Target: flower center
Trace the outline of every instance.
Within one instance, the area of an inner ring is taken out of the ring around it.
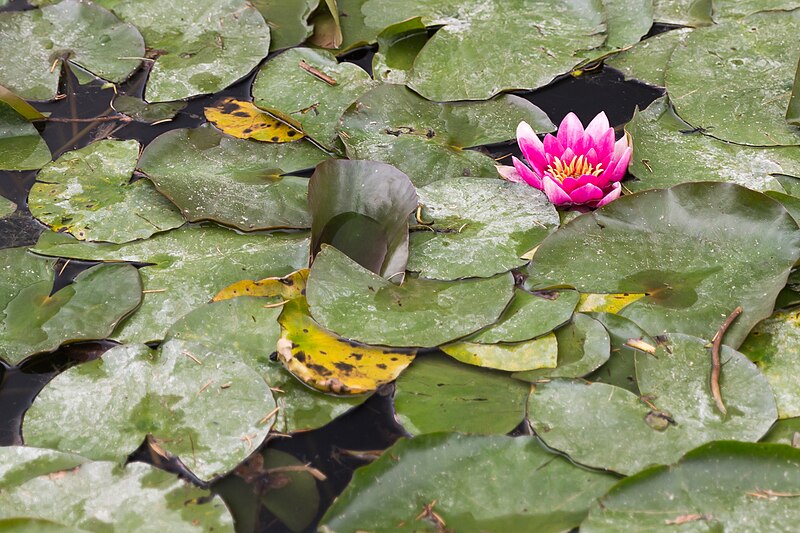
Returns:
[[[585,175],[599,176],[605,169],[602,168],[602,163],[599,163],[595,166],[589,163],[587,159],[582,155],[573,158],[569,164],[564,163],[556,156],[553,161],[546,169],[549,174],[554,178],[562,182],[568,177],[576,178]]]

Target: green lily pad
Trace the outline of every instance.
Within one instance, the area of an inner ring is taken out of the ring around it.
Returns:
[[[606,46],[612,48],[623,48],[638,43],[641,38],[648,33],[653,23],[654,10],[653,6],[654,0],[603,0],[607,16],[607,31]]]
[[[429,39],[428,31],[420,18],[416,17],[390,26],[380,32],[377,37],[379,48],[373,58],[372,66],[373,76],[384,83],[406,84],[415,59]]]
[[[445,431],[486,434],[505,434],[514,429],[524,419],[526,402],[530,386],[510,378],[508,374],[465,365],[443,356],[420,357],[397,378],[394,400],[396,418],[410,434],[415,435]]]
[[[375,42],[379,30],[367,27],[364,22],[364,16],[360,9],[367,0],[336,0],[340,18],[340,23],[343,39],[342,43],[339,50],[343,52],[358,46]]]
[[[60,374],[45,387],[26,414],[23,423],[24,439],[29,445],[78,454],[96,460],[124,461],[150,434],[166,452],[180,457],[184,465],[201,478],[206,479],[227,472],[246,457],[263,441],[272,425],[273,419],[260,422],[276,405],[268,386],[255,370],[225,354],[213,351],[200,351],[201,344],[170,339],[156,352],[144,345],[129,345],[112,348],[100,359],[74,367]]]
[[[80,273],[71,284],[52,294],[53,279],[43,280],[24,287],[9,302],[4,311],[4,319],[0,329],[0,355],[11,364],[15,364],[30,354],[53,350],[64,343],[83,340],[100,339],[108,337],[120,321],[138,307],[142,300],[142,283],[136,269],[129,265],[99,265]]]
[[[333,55],[327,51],[304,48],[294,48],[274,57],[263,65],[256,78],[252,90],[255,104],[263,109],[274,110],[297,121],[301,126],[304,133],[329,149],[333,148],[336,137],[336,125],[347,108],[375,84],[366,72],[356,65],[349,63],[338,63]]]
[[[53,267],[56,261],[47,259],[29,253],[27,248],[8,248],[0,250],[0,308],[5,309],[10,302],[25,288],[38,283],[52,280],[54,275]]]
[[[334,248],[326,245],[317,256],[310,273],[307,290],[307,297],[313,317],[324,327],[344,337],[370,344],[404,347],[434,347],[468,335],[496,321],[513,295],[513,277],[510,273],[492,278],[447,282],[407,278],[400,287],[365,269]]]
[[[605,39],[605,8],[599,0],[581,0],[573,2],[546,2],[537,4],[534,9],[527,0],[473,0],[467,1],[441,0],[433,2],[424,0],[369,0],[362,6],[366,27],[381,29],[412,17],[421,17],[426,26],[443,25],[421,51],[415,60],[408,85],[422,96],[432,101],[483,100],[507,89],[533,89],[547,84],[555,77],[568,71],[580,62],[582,52],[601,46]]]
[[[655,355],[637,354],[636,361],[639,387],[643,394],[641,398],[624,389],[602,383],[562,380],[538,384],[528,403],[528,412],[534,429],[548,445],[567,454],[576,462],[625,474],[632,474],[649,465],[672,463],[688,450],[713,440],[732,439],[755,442],[767,432],[777,416],[773,395],[765,378],[745,356],[724,346],[720,356],[725,363],[720,383],[722,396],[728,409],[728,416],[717,410],[709,385],[711,359],[705,340],[673,333],[658,348]]]
[[[786,192],[774,175],[780,174],[800,177],[800,146],[762,147],[746,147],[723,142],[696,131],[676,115],[665,97],[653,103],[645,111],[637,111],[632,119],[626,126],[626,130],[632,137],[636,148],[629,171],[640,180],[624,184],[632,191],[667,187],[681,183],[703,181],[720,181],[736,183],[753,190]]]
[[[122,243],[147,238],[154,234],[181,226],[185,221],[171,203],[158,192],[148,180],[141,179],[131,182],[131,177],[139,155],[140,146],[137,141],[101,140],[80,149],[68,152],[43,168],[30,192],[28,202],[32,215],[55,231],[68,232],[80,240]]]
[[[714,23],[712,16],[713,11],[712,0],[653,0],[654,18],[654,22],[661,23],[694,27],[707,26]]]
[[[438,180],[460,176],[497,177],[496,162],[486,155],[464,148],[514,139],[516,128],[520,121],[526,121],[538,132],[552,131],[554,127],[543,111],[526,100],[512,95],[503,95],[488,102],[452,104],[429,102],[402,86],[383,84],[365,94],[343,115],[339,129],[349,158],[382,161],[393,165],[407,174],[418,188]]]
[[[652,468],[619,482],[604,496],[592,505],[588,518],[581,525],[581,532],[652,531],[672,530],[691,531],[764,531],[788,528],[800,518],[800,501],[796,496],[800,490],[800,451],[784,445],[733,442],[714,442],[687,453],[676,465]]]
[[[693,31],[673,53],[666,74],[666,86],[679,115],[687,122],[724,141],[757,146],[800,145],[800,129],[787,123],[785,117],[800,49],[794,30],[800,22],[800,10],[757,13],[741,21],[732,21]]]
[[[243,235],[215,226],[202,227],[188,226],[160,234],[146,240],[120,245],[83,243],[64,235],[47,232],[43,233],[34,250],[44,255],[88,260],[111,261],[127,261],[153,264],[140,269],[145,291],[145,296],[141,307],[113,333],[112,339],[128,343],[142,343],[162,339],[169,326],[191,310],[208,301],[221,289],[244,278],[261,279],[267,277],[284,275],[307,265],[308,241],[304,235]]]
[[[798,350],[800,346],[800,311],[789,311],[776,314],[757,325],[740,347],[740,351],[754,361],[764,374],[773,390],[780,418],[800,417],[800,392],[797,386],[798,378],[797,374],[800,357]]]
[[[4,197],[0,197],[0,218],[5,217],[13,213],[17,210],[17,204],[10,200]]]
[[[553,205],[542,192],[524,183],[512,183],[498,179],[474,178],[452,178],[437,181],[419,189],[419,201],[423,207],[420,218],[433,223],[411,235],[408,269],[426,278],[449,280],[468,277],[487,277],[522,266],[528,262],[520,257],[541,242],[559,223],[559,217]],[[485,342],[525,340],[534,336],[525,338],[489,340]]]
[[[776,421],[768,433],[762,438],[760,442],[776,443],[781,444],[786,444],[796,448],[800,447],[800,418],[789,418]]]
[[[675,49],[693,29],[687,28],[679,28],[656,35],[637,43],[628,49],[606,60],[605,64],[621,71],[625,74],[626,79],[635,79],[662,88],[665,84],[665,72],[669,61]],[[636,146],[638,152],[638,142]]]
[[[592,213],[580,216],[548,237],[539,247],[530,266],[528,284],[534,288],[569,285],[585,293],[648,293],[619,312],[652,335],[676,331],[709,339],[715,334],[725,317],[741,304],[745,311],[726,333],[725,343],[737,347],[756,323],[772,314],[773,304],[800,252],[800,233],[795,222],[782,206],[765,196],[737,185],[721,183],[687,183],[664,190],[653,190],[625,196]]]
[[[484,344],[462,341],[441,346],[441,350],[448,355],[461,362],[482,367],[506,371],[517,372],[542,368],[556,368],[558,358],[558,346],[555,334],[549,333],[538,338],[516,343],[506,343]]]
[[[36,129],[32,124],[5,102],[0,101],[0,170],[32,170],[40,168],[52,160],[49,148]]]
[[[73,528],[65,531],[104,531],[112,532],[139,531],[153,533],[167,531],[179,533],[208,531],[233,532],[233,520],[221,499],[206,491],[191,486],[170,474],[143,463],[132,463],[124,467],[112,462],[92,462],[75,456],[20,446],[0,448],[1,463],[14,469],[29,471],[22,479],[0,481],[3,496],[0,500],[0,517],[4,522],[16,519],[40,519]],[[64,531],[63,529],[44,529],[43,531]]]
[[[58,62],[68,60],[111,82],[121,82],[141,64],[141,58],[145,51],[142,37],[133,25],[121,21],[105,9],[97,5],[76,0],[65,0],[57,4],[34,10],[22,11],[11,11],[0,13],[0,40],[4,51],[0,64],[0,83],[23,98],[34,100],[48,100],[56,96],[60,71]]]
[[[270,41],[269,28],[258,10],[246,0],[198,0],[166,3],[155,0],[103,0],[120,19],[133,24],[141,31],[148,49],[155,51],[156,58],[147,82],[145,100],[155,102],[179,100],[201,94],[215,93],[243,77],[257,66],[268,53]]]
[[[610,342],[608,333],[601,323],[581,313],[576,313],[571,323],[555,331],[558,347],[558,365],[554,368],[547,368],[515,373],[512,377],[531,382],[536,382],[546,377],[582,377],[594,371],[608,361],[610,354]]]
[[[319,0],[251,0],[252,4],[257,8],[269,26],[271,39],[270,50],[277,50],[298,45],[305,41],[313,31],[313,27],[309,22],[310,15],[319,6]]]
[[[23,517],[18,518],[0,519],[0,532],[9,533],[84,533],[86,530],[71,527],[59,522],[48,520]]]
[[[173,120],[176,114],[186,107],[186,102],[174,102],[148,103],[139,98],[130,96],[123,94],[119,94],[113,98],[112,105],[113,109],[130,117],[137,121],[151,123]]]
[[[789,124],[795,126],[800,126],[800,59],[798,65],[790,98],[785,117]]]
[[[200,306],[171,326],[166,338],[179,340],[191,353],[208,353],[227,357],[245,364],[260,374],[271,388],[276,404],[280,409],[272,418],[273,430],[282,433],[314,429],[324,425],[353,407],[362,403],[368,397],[344,398],[319,393],[303,385],[278,362],[271,360],[271,355],[275,350],[281,331],[277,320],[282,311],[282,307],[265,307],[265,298],[240,297]]]
[[[605,383],[626,389],[638,396],[640,393],[636,379],[635,356],[641,349],[629,344],[629,341],[642,341],[655,351],[656,341],[651,338],[637,324],[626,318],[612,313],[602,312],[586,314],[602,324],[607,330],[611,345],[611,353],[608,361],[587,377],[588,381]]]
[[[159,136],[145,149],[138,166],[155,184],[158,190],[178,206],[185,217],[190,221],[211,220],[245,231],[276,228],[306,228],[311,225],[307,205],[308,179],[285,174],[312,167],[327,157],[324,153],[305,141],[295,143],[263,144],[227,136],[207,125],[199,128],[173,130]]]
[[[316,255],[323,244],[332,245],[364,267],[378,274],[399,282],[398,276],[405,272],[409,249],[408,218],[418,205],[417,193],[408,176],[391,166],[383,163],[370,161],[330,160],[319,165],[311,177],[308,193],[308,203],[313,219],[311,235],[311,254]]]
[[[578,292],[565,290],[538,294],[534,294],[521,290],[515,290],[513,298],[497,322],[485,330],[471,337],[470,342],[490,344],[501,342],[520,342],[538,337],[563,325],[569,321],[578,302],[579,296]]]
[[[454,434],[438,434],[400,440],[371,465],[357,470],[351,483],[322,518],[320,532],[331,533],[361,530],[376,531],[441,531],[444,527],[458,531],[507,531],[548,533],[569,530],[578,526],[594,499],[607,490],[616,480],[611,476],[578,468],[566,459],[546,452],[535,439],[529,437],[477,436]],[[433,516],[440,516],[441,523],[435,522]]]
[[[713,0],[714,14],[715,22],[723,22],[729,19],[740,19],[753,14],[763,11],[790,11],[800,7],[800,1],[796,0]]]

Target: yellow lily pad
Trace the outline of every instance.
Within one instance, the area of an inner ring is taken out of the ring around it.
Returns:
[[[628,293],[604,294],[582,293],[575,312],[603,312],[616,314],[624,307],[646,296],[646,293]]]
[[[297,298],[286,303],[278,320],[281,326],[281,336],[277,346],[279,359],[289,371],[312,388],[325,392],[346,395],[359,394],[372,391],[381,385],[393,381],[414,359],[417,350],[401,349],[367,345],[342,338],[323,328],[310,316],[308,305],[305,298]]]
[[[216,106],[204,108],[204,113],[207,119],[223,132],[234,137],[244,139],[251,139],[264,142],[279,143],[293,142],[305,136],[301,129],[281,120],[250,102],[228,97],[219,102]]]
[[[218,301],[231,299],[243,296],[277,298],[286,301],[304,296],[309,269],[300,269],[284,277],[271,277],[256,281],[252,280],[245,280],[239,281],[226,287],[216,294],[212,301]]]
[[[543,368],[557,368],[558,346],[555,334],[550,333],[538,338],[518,343],[483,344],[467,342],[458,342],[442,346],[441,350],[448,355],[461,362],[473,365],[507,371],[518,371],[533,370]]]

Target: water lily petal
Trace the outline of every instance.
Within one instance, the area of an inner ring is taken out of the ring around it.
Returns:
[[[611,191],[608,193],[597,203],[596,207],[601,207],[616,199],[620,196],[621,192],[621,185],[619,182],[615,182]]]
[[[559,126],[557,137],[563,146],[568,147],[577,145],[579,141],[584,135],[584,128],[579,118],[574,113],[570,112],[564,118]]]
[[[607,169],[603,174],[609,181],[620,181],[625,174],[632,154],[632,148],[627,147],[618,159],[612,160]]]
[[[629,142],[628,136],[626,135],[617,140],[614,146],[614,155],[615,159],[619,159],[625,150],[625,149],[630,147]]]
[[[585,133],[592,137],[595,141],[599,143],[602,137],[605,136],[610,128],[608,119],[605,113],[602,111],[596,115],[586,128]]]
[[[517,157],[512,157],[513,164],[515,169],[524,182],[539,190],[542,190],[542,178],[535,172],[530,169],[521,161]]]
[[[584,204],[596,200],[602,199],[604,196],[602,189],[590,183],[577,188],[570,193],[569,196],[572,202],[576,204]]]
[[[511,182],[518,183],[524,182],[523,178],[520,175],[514,166],[501,165],[497,165],[496,168],[500,176],[504,179]]]
[[[599,160],[597,153],[595,148],[591,148],[585,153],[585,157],[591,166],[596,167],[597,164]]]
[[[595,141],[595,145],[599,159],[603,159],[614,154],[615,136],[613,129],[609,129]]]
[[[543,176],[543,188],[546,195],[551,202],[555,205],[559,205],[572,203],[572,199],[570,197],[561,187],[559,183],[548,175]]]
[[[526,160],[541,174],[547,166],[547,160],[545,156],[545,151],[544,146],[529,124],[523,121],[518,125],[516,133],[518,144]]]
[[[556,157],[561,157],[564,151],[564,146],[558,139],[558,138],[550,134],[547,134],[544,139],[543,143],[545,152],[548,156],[548,163],[552,162],[549,156]]]
[[[569,194],[576,189],[590,183],[598,187],[602,188],[602,185],[597,182],[602,180],[600,177],[588,174],[587,174],[577,177],[567,177],[562,181],[561,186],[565,192]]]

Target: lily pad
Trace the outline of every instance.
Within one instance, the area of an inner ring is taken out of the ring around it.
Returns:
[[[800,60],[799,60],[792,91],[786,113],[786,119],[789,124],[795,126],[800,126]]]
[[[344,337],[370,344],[405,347],[434,347],[468,335],[496,321],[513,295],[513,278],[510,273],[492,278],[447,282],[407,278],[400,287],[365,269],[334,248],[324,246],[312,266],[307,291],[307,296],[312,315],[322,326]]]
[[[765,442],[782,444],[786,444],[796,448],[800,447],[800,418],[789,418],[776,421],[768,433],[762,438],[760,442]]]
[[[185,102],[172,102],[148,103],[139,98],[123,94],[119,94],[113,99],[112,104],[113,109],[138,121],[152,124],[157,122],[170,121],[187,105]]]
[[[221,499],[206,491],[191,486],[170,474],[143,463],[131,463],[123,468],[113,462],[92,462],[70,455],[32,448],[14,446],[0,449],[3,464],[12,464],[17,469],[29,469],[31,474],[11,482],[0,482],[4,495],[0,502],[0,517],[4,520],[37,518],[84,531],[95,531],[99,528],[109,532],[138,531],[156,533],[160,531],[189,532],[213,531],[233,532],[233,520]]]
[[[266,298],[275,298],[274,303],[280,304],[280,302],[302,297],[305,291],[309,270],[304,268],[283,277],[273,277],[260,280],[242,280],[224,288],[214,296],[213,302],[237,298],[244,296],[252,296]]]
[[[252,4],[257,8],[269,26],[271,35],[270,50],[277,50],[298,45],[305,41],[313,31],[313,26],[309,24],[309,18],[311,14],[319,5],[319,0],[295,0],[291,1],[281,0],[251,0]]]
[[[546,533],[570,530],[582,521],[592,501],[607,490],[615,481],[614,477],[578,468],[564,458],[545,451],[535,439],[529,437],[477,436],[454,434],[436,434],[399,441],[372,464],[356,471],[352,482],[322,518],[320,531],[327,533],[362,530],[381,531],[400,523],[403,531],[436,531],[446,528],[458,531],[509,531]]]
[[[505,434],[514,429],[524,419],[526,402],[530,386],[510,378],[508,374],[462,364],[442,355],[419,357],[397,380],[394,404],[397,419],[410,434],[417,435],[444,431],[486,434]]]
[[[653,0],[654,16],[654,21],[658,23],[688,26],[692,27],[707,26],[714,23],[712,16],[713,10],[712,0]]]
[[[636,361],[639,387],[644,395],[640,398],[626,390],[606,384],[564,380],[555,380],[537,385],[529,400],[529,416],[535,430],[549,446],[568,454],[573,460],[586,465],[613,470],[623,474],[632,474],[649,465],[672,463],[688,450],[714,440],[732,439],[755,442],[767,432],[777,416],[773,395],[765,378],[745,356],[724,346],[720,357],[726,362],[722,372],[721,393],[728,408],[728,416],[717,410],[709,385],[711,359],[705,340],[678,334],[670,334],[653,355],[637,354]]]
[[[637,111],[632,119],[626,126],[626,130],[633,138],[636,149],[629,171],[640,180],[624,184],[632,191],[667,187],[681,183],[703,181],[722,181],[734,183],[763,192],[769,190],[785,192],[775,175],[781,174],[800,177],[800,146],[762,147],[746,147],[723,142],[696,131],[676,115],[665,97],[653,103],[645,111]]]
[[[625,196],[592,213],[580,216],[548,237],[539,247],[530,266],[528,284],[534,288],[569,285],[582,292],[597,293],[645,292],[649,295],[625,307],[620,313],[635,322],[652,336],[675,331],[711,339],[725,318],[740,304],[745,311],[726,333],[725,343],[734,347],[740,344],[754,325],[771,314],[774,302],[800,252],[800,233],[795,222],[782,206],[766,196],[737,185],[720,183],[687,183],[664,190],[653,190]]]
[[[777,313],[756,326],[741,346],[740,351],[754,361],[764,374],[774,393],[780,418],[800,417],[800,392],[797,386],[798,378],[796,374],[800,365],[800,311],[789,311],[781,313]]]
[[[49,100],[56,95],[60,73],[59,62],[68,60],[102,78],[112,82],[121,82],[140,65],[145,51],[142,37],[133,25],[121,21],[107,10],[97,5],[76,0],[65,0],[60,3],[33,10],[0,12],[0,42],[4,51],[0,66],[0,83],[23,98],[34,100]]]
[[[0,308],[5,309],[10,302],[25,288],[38,283],[52,280],[54,275],[54,260],[33,255],[25,248],[6,248],[0,250]]]
[[[146,240],[120,245],[83,243],[67,236],[45,232],[33,250],[44,255],[89,260],[112,261],[127,261],[153,264],[140,269],[145,291],[145,297],[141,307],[113,333],[112,338],[121,342],[142,343],[162,339],[169,326],[194,308],[209,301],[219,290],[244,277],[258,279],[292,272],[306,265],[308,254],[308,240],[302,235],[243,235],[218,227],[205,227],[189,226],[163,233]]]
[[[0,218],[5,217],[13,213],[17,210],[17,204],[10,200],[4,197],[0,197]]]
[[[251,102],[239,100],[232,97],[225,97],[215,105],[204,109],[204,114],[208,120],[224,133],[231,136],[242,139],[252,139],[257,141],[278,143],[285,142],[291,142],[301,139],[304,135],[303,133],[287,123],[277,119],[256,106]]]
[[[654,0],[603,0],[607,15],[607,31],[606,46],[612,48],[623,48],[638,43],[640,39],[648,33],[653,23]]]
[[[278,55],[264,64],[256,77],[252,90],[255,105],[268,110],[275,110],[297,121],[305,133],[327,148],[332,150],[336,137],[336,124],[347,108],[375,84],[368,74],[361,68],[351,63],[338,63],[333,55],[326,51],[303,48],[294,48]]]
[[[155,51],[156,59],[149,76],[144,97],[149,102],[174,101],[201,94],[215,93],[248,74],[268,54],[270,39],[269,28],[261,15],[253,5],[243,0],[182,0],[166,3],[155,0],[104,0],[118,17],[137,26],[143,36],[148,49]]]
[[[630,530],[649,531],[676,529],[684,531],[762,531],[782,529],[800,519],[800,501],[796,496],[800,491],[800,451],[784,445],[733,442],[714,442],[701,447],[686,454],[676,465],[651,468],[619,482],[604,496],[592,505],[588,518],[581,525],[581,531],[592,532],[606,531],[610,532]]]
[[[635,79],[659,87],[665,87],[665,72],[669,61],[675,49],[692,30],[688,28],[679,28],[662,33],[646,39],[621,52],[605,61],[606,65],[622,71],[627,79]],[[636,147],[638,152],[638,142]]]
[[[80,149],[68,152],[43,168],[30,192],[28,202],[32,215],[56,231],[69,233],[80,240],[122,243],[147,238],[154,234],[181,226],[185,221],[175,207],[155,189],[149,180],[141,179],[131,182],[131,177],[139,156],[140,146],[137,141],[101,140]]]
[[[395,380],[398,376],[414,359],[416,352],[361,344],[338,336],[324,329],[311,317],[305,298],[297,298],[286,303],[280,315],[281,339],[278,343],[278,357],[292,374],[309,386],[320,391],[344,395],[360,394],[373,391],[382,385]]]
[[[651,338],[635,323],[621,316],[607,312],[598,312],[587,314],[602,324],[607,330],[611,345],[611,353],[608,361],[587,377],[588,381],[605,383],[626,389],[638,396],[640,393],[636,379],[635,355],[644,349],[655,351],[657,343]],[[641,341],[646,344],[640,344],[634,341]]]
[[[52,160],[49,148],[36,129],[32,124],[5,102],[0,101],[0,170],[32,170],[40,168]]]
[[[138,165],[162,193],[179,207],[189,221],[212,220],[246,231],[273,228],[305,228],[311,226],[307,206],[307,179],[286,174],[314,166],[328,156],[308,143],[264,144],[229,137],[208,126],[195,129],[172,130],[157,137],[144,151]]]
[[[468,277],[487,277],[522,266],[528,262],[520,257],[541,242],[559,223],[559,217],[553,205],[542,192],[524,183],[512,183],[498,179],[472,178],[451,178],[437,181],[420,189],[421,220],[433,222],[411,236],[408,270],[418,272],[422,277],[449,280]],[[526,340],[539,334],[525,338],[488,340],[487,342]]]
[[[462,341],[442,346],[441,350],[448,355],[461,362],[482,367],[506,371],[517,372],[542,368],[556,368],[558,358],[558,346],[555,334],[549,333],[540,337],[530,340],[517,343],[507,343],[485,344]]]
[[[762,11],[790,11],[800,7],[800,1],[796,0],[713,0],[714,14],[715,22],[723,22],[729,19],[743,18]]]
[[[152,435],[161,448],[180,459],[192,472],[204,479],[227,472],[246,457],[263,441],[272,425],[272,419],[260,422],[276,405],[268,386],[256,372],[246,365],[220,352],[198,350],[204,345],[175,339],[165,342],[157,353],[144,345],[129,345],[112,348],[100,359],[74,367],[60,374],[45,387],[26,414],[22,425],[26,444],[78,454],[96,460],[124,461],[143,441],[147,435]]]
[[[800,145],[800,129],[787,123],[784,117],[790,98],[793,79],[800,52],[800,45],[793,30],[800,22],[800,10],[757,13],[741,21],[733,21],[695,30],[687,36],[682,46],[677,47],[670,60],[666,74],[666,86],[679,115],[690,124],[724,141],[757,146]],[[714,87],[715,91],[707,91],[707,87]]]
[[[555,291],[538,294],[534,294],[521,290],[515,290],[513,298],[497,322],[485,330],[469,338],[471,342],[489,344],[503,342],[518,342],[533,339],[551,331],[568,322],[571,317],[579,298],[579,294],[574,291]]]
[[[571,323],[556,330],[555,334],[558,346],[558,365],[554,368],[544,368],[523,372],[515,373],[513,377],[522,380],[536,382],[546,377],[582,377],[594,371],[606,362],[610,355],[610,340],[607,332],[601,323],[583,314],[576,313]]]
[[[0,355],[11,364],[15,364],[30,354],[53,350],[64,343],[84,340],[103,339],[109,336],[120,321],[138,307],[142,300],[142,283],[136,269],[129,265],[99,265],[80,273],[71,284],[52,294],[53,282],[50,278],[24,287],[9,302],[4,311],[4,320],[0,328]]]
[[[429,102],[401,85],[383,84],[365,94],[344,115],[339,126],[340,136],[351,159],[364,159],[382,161],[393,165],[407,174],[418,188],[438,180],[460,176],[497,177],[496,162],[486,155],[465,148],[513,139],[518,122],[526,121],[538,132],[552,131],[554,127],[543,111],[526,100],[512,95],[503,95],[488,102],[452,104]]]
[[[417,193],[408,176],[391,166],[383,163],[371,161],[329,160],[319,165],[310,179],[308,195],[308,202],[312,217],[311,254],[316,255],[324,243],[334,246],[365,268],[398,282],[403,280],[396,278],[405,272],[409,251],[408,218],[418,205]]]
[[[384,83],[406,84],[415,59],[430,37],[427,29],[419,17],[388,26],[377,37],[379,49],[373,58],[372,66],[373,76]]]
[[[555,77],[568,71],[581,62],[581,52],[602,46],[605,39],[605,8],[599,0],[581,0],[573,2],[546,2],[537,4],[534,9],[527,0],[476,0],[464,1],[442,0],[433,2],[424,0],[369,0],[362,7],[366,26],[380,29],[418,15],[427,26],[443,25],[420,52],[415,61],[408,85],[422,96],[432,101],[483,100],[507,89],[533,89],[547,84]]]

